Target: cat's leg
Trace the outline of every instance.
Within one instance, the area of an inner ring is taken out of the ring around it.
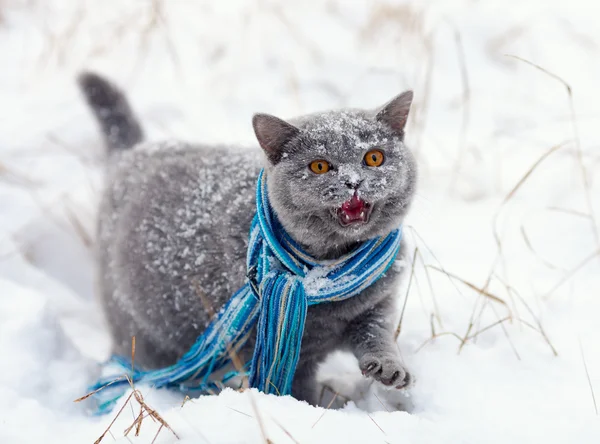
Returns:
[[[346,332],[346,337],[351,350],[359,361],[359,367],[364,376],[371,377],[385,385],[400,388],[410,385],[410,376],[402,362],[397,344],[394,337],[394,328],[391,315],[394,311],[392,307],[393,301],[390,299],[386,299],[360,315],[349,323]]]

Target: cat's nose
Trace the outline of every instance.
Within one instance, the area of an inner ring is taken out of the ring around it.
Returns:
[[[353,181],[347,180],[346,182],[345,180],[345,185],[349,188],[354,190],[358,189],[361,184],[362,184],[363,180]]]

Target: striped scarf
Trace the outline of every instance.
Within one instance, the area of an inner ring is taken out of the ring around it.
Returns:
[[[290,394],[291,386],[300,355],[301,343],[308,306],[323,303],[342,301],[358,294],[382,277],[395,260],[400,248],[401,230],[396,230],[385,236],[366,241],[348,254],[335,260],[317,260],[308,255],[285,231],[275,216],[268,200],[266,176],[263,169],[258,176],[256,195],[256,213],[251,225],[247,255],[247,283],[235,293],[183,357],[170,367],[145,371],[132,368],[130,363],[124,357],[113,357],[112,362],[120,367],[122,373],[100,379],[90,390],[106,387],[95,395],[99,414],[109,411],[130,385],[123,373],[127,374],[132,382],[159,388],[165,387],[204,393],[221,388],[225,382],[241,373],[249,374],[249,385],[264,392],[282,395]],[[220,381],[209,380],[210,375],[230,364],[252,333],[257,336],[252,361],[244,365],[245,369],[227,373]]]

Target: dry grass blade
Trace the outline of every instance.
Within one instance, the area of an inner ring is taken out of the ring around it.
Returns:
[[[418,251],[418,247],[416,247],[413,254],[411,269],[411,272],[406,293],[399,321],[395,333],[395,339],[398,338],[401,331],[402,323],[407,303],[408,298],[410,291],[412,282],[414,275],[415,270],[416,258]]]
[[[148,406],[148,405],[144,400],[138,389],[134,389],[133,394],[136,400],[149,416],[161,424],[161,428],[164,427],[168,429],[177,439],[180,439],[178,435],[162,417],[157,411]],[[133,383],[129,377],[128,380],[133,388]]]
[[[384,431],[374,419],[368,412],[367,415],[371,420],[384,435],[386,435],[385,431]]]
[[[321,420],[327,412],[331,406],[337,398],[339,393],[336,391],[334,394],[333,398],[332,398],[323,412],[315,422],[312,426],[311,428],[315,428],[315,427]]]
[[[563,142],[552,147],[541,156],[527,171],[506,196],[498,208],[492,220],[493,232],[494,237],[498,250],[483,288],[484,290],[488,288],[496,268],[499,261],[503,259],[501,237],[498,230],[498,220],[503,208],[506,204],[516,193],[543,161],[552,154],[565,146],[567,142]]]
[[[95,444],[99,444],[104,438],[116,421],[123,411],[126,405],[128,405],[128,404],[131,399],[133,395],[133,393],[131,393],[123,404],[106,429],[94,443]]]
[[[14,184],[27,187],[32,187],[40,183],[31,179],[20,173],[17,173],[11,170],[7,167],[4,164],[0,163],[0,177],[10,183],[14,183]]]
[[[253,418],[253,416],[241,411],[231,407],[227,406],[227,408],[229,408],[231,410],[248,417],[251,418]]]
[[[586,360],[585,357],[581,340],[581,338],[578,338],[579,346],[582,359],[589,387],[596,415],[599,415],[598,407],[597,406],[596,399],[593,387],[589,373]]]
[[[470,90],[468,72],[466,65],[466,60],[460,32],[456,28],[454,34],[461,76],[463,92],[462,95],[462,103],[463,113],[459,137],[459,149],[452,173],[449,189],[454,190],[466,149],[466,144],[467,140],[466,136],[470,118]]]
[[[562,270],[561,268],[553,264],[546,260],[534,249],[528,236],[525,229],[524,225],[520,225],[520,230],[525,243],[528,248],[537,259],[550,269],[555,270]]]
[[[251,391],[247,391],[248,395],[250,399],[251,405],[255,413],[255,417],[257,422],[259,426],[260,432],[264,442],[268,444],[271,444],[271,441],[268,439],[265,427],[259,410],[253,395]]]
[[[437,271],[445,274],[451,278],[457,280],[480,294],[490,299],[507,307],[508,309],[508,304],[502,299],[494,295],[488,291],[483,288],[479,287],[464,279],[458,276],[447,271],[432,265],[428,265],[427,267],[431,268]]]
[[[476,337],[486,331],[511,319],[511,317],[507,316],[507,317],[500,319],[489,325],[483,328],[482,328],[475,333],[471,335],[466,340],[470,340]]]
[[[557,75],[538,65],[530,61],[515,55],[505,54],[508,56],[525,63],[535,68],[561,83],[565,87],[568,96],[571,115],[571,120],[576,147],[576,153],[582,176],[585,196],[589,214],[590,220],[598,248],[600,248],[600,233],[596,219],[592,202],[590,181],[588,175],[583,159],[583,154],[580,141],[577,120],[574,105],[572,90],[571,86],[563,79]]]
[[[374,393],[373,394],[377,400],[387,412],[391,412],[390,411],[381,400],[377,395],[378,394]]]
[[[590,218],[589,214],[584,213],[579,211],[552,206],[548,206],[550,207],[546,207],[547,210],[552,211],[568,214],[588,219]]]
[[[90,392],[83,396],[74,400],[73,402],[80,402],[85,400],[91,396],[99,392],[113,384],[117,382],[121,381],[127,377],[123,376],[118,378],[91,392]]]
[[[71,209],[69,206],[65,205],[65,210],[67,218],[73,227],[76,233],[83,244],[86,248],[90,249],[93,245],[92,236],[87,232],[82,223],[75,213]]]
[[[131,366],[132,374],[135,370],[134,361],[135,360],[136,344],[136,335],[132,336],[131,347]]]
[[[157,431],[151,443],[152,444],[154,444],[160,433],[163,427],[163,425],[161,425]]]
[[[428,267],[426,265],[423,256],[419,250],[418,255],[421,262],[423,268],[425,272],[431,296],[435,311],[435,316],[440,326],[443,328],[443,324],[437,299],[432,282]]]
[[[521,357],[517,350],[515,345],[510,337],[510,336],[504,322],[507,320],[512,320],[512,314],[505,319],[500,319],[496,309],[492,304],[491,308],[494,313],[494,315],[498,318],[498,322],[491,325],[500,325],[501,328],[507,340],[517,359],[517,360],[521,361]],[[482,329],[484,330],[480,330],[478,334],[482,331],[488,329],[486,328]],[[463,345],[461,343],[461,348]]]
[[[445,269],[435,254],[432,250],[427,244],[422,237],[413,226],[407,226],[410,228],[415,240],[419,240],[423,245],[439,266],[439,267],[447,276],[450,283],[454,288],[459,295],[464,296],[458,287],[455,283],[445,271]],[[419,254],[426,271],[428,266],[425,265],[421,254]]]
[[[513,294],[520,300],[536,323],[537,324],[537,328],[530,325],[525,320],[520,320],[521,323],[529,326],[542,335],[545,340],[550,348],[554,356],[558,356],[558,352],[551,342],[543,327],[541,322],[524,298],[512,287],[496,276],[496,279],[500,281],[506,288],[508,292]]]
[[[135,436],[139,436],[139,431],[140,431],[143,420],[145,418],[143,409],[141,408],[140,407],[140,412],[131,425],[126,428],[123,435],[127,437],[130,432],[135,428],[136,430]]]
[[[294,443],[299,444],[299,441],[278,421],[277,421],[275,417],[271,416],[270,418]]]
[[[463,337],[462,337],[457,334],[453,332],[440,332],[431,337],[426,340],[415,350],[415,354],[419,352],[422,349],[428,344],[434,341],[436,338],[446,336],[451,336],[455,338],[460,342],[462,343],[463,341]]]
[[[116,382],[126,379],[132,389],[132,391],[127,398],[119,410],[101,436],[96,440],[94,444],[100,443],[108,433],[113,434],[110,430],[127,405],[130,405],[132,398],[137,402],[140,408],[139,414],[134,417],[133,421],[124,431],[124,435],[128,440],[128,435],[135,427],[135,436],[139,436],[142,423],[145,418],[149,417],[154,421],[160,424],[160,426],[153,442],[163,428],[167,428],[178,440],[180,438],[177,434],[156,410],[152,409],[144,400],[140,391],[135,388],[134,382],[130,376],[126,374],[121,377],[114,380],[78,399],[74,402],[80,402]],[[132,339],[132,344],[131,348],[132,352],[131,362],[133,372],[134,366],[135,354],[136,346],[135,335]]]
[[[566,146],[567,142],[563,142],[559,144],[552,147],[547,151],[532,165],[511,190],[504,199],[500,207],[504,206],[515,194],[527,180],[535,170],[545,159],[558,150]]]
[[[544,299],[548,297],[561,286],[565,283],[571,278],[586,265],[594,259],[595,257],[600,255],[600,249],[597,250],[583,260],[575,267],[572,269],[558,282],[548,291],[543,295]]]

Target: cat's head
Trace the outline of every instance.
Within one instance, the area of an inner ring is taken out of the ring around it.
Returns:
[[[414,158],[403,142],[404,130],[413,96],[410,90],[398,96],[378,110],[372,111],[349,109],[319,113],[284,121],[271,115],[257,114],[253,119],[255,134],[268,159],[267,174],[269,200],[282,225],[292,237],[306,247],[311,254],[321,257],[330,257],[343,253],[358,242],[386,234],[400,226],[413,197],[417,173]]]

